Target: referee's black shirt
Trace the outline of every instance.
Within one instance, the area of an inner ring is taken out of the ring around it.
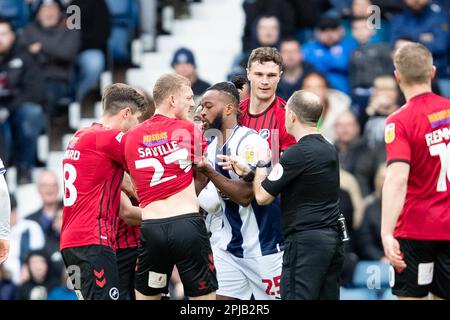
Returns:
[[[281,225],[285,237],[295,232],[323,228],[337,225],[337,220],[339,216],[339,189],[340,185],[339,174],[339,164],[338,155],[335,147],[331,144],[320,134],[311,134],[303,137],[294,145],[287,149],[280,158],[280,163],[275,166],[269,176],[262,184],[263,188],[274,197],[281,193]]]

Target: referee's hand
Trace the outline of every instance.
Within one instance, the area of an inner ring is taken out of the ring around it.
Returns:
[[[8,257],[9,253],[9,240],[0,240],[0,265],[4,262],[5,262]]]
[[[400,250],[400,246],[398,241],[396,240],[392,234],[388,234],[390,235],[382,235],[382,239],[385,255],[388,259],[392,266],[397,269],[398,272],[400,272],[407,267],[406,263],[403,259],[403,254]]]

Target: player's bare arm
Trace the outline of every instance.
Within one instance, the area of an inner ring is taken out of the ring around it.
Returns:
[[[197,169],[197,166],[194,166],[195,173],[194,178],[195,187],[196,195],[198,196],[206,186],[209,182],[209,178],[204,174]]]
[[[125,172],[124,175],[122,185],[122,190],[128,197],[138,199],[136,188],[131,178],[128,173]]]
[[[142,220],[142,211],[141,207],[133,206],[130,199],[126,193],[122,191],[121,193],[120,210],[120,217],[126,224],[131,225],[137,226],[141,224]]]
[[[265,190],[262,185],[262,182],[267,178],[268,174],[268,169],[266,168],[256,168],[255,174],[255,178],[253,182],[253,189],[255,194],[255,198],[256,200],[259,205],[267,205],[271,203],[275,200],[275,197],[274,197]]]
[[[251,183],[241,180],[235,180],[229,179],[224,176],[216,171],[214,169],[209,163],[207,159],[203,158],[196,166],[197,170],[201,172],[208,177],[219,190],[230,198],[234,202],[240,205],[245,207],[249,205],[253,199],[254,195]]]
[[[383,188],[382,195],[382,221],[381,232],[382,240],[386,256],[394,267],[402,269],[406,267],[400,248],[398,241],[394,237],[394,230],[399,216],[403,207],[406,195],[410,165],[404,162],[394,162],[388,166],[386,173],[386,177]]]

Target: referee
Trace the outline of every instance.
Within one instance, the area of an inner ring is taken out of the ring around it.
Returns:
[[[339,300],[339,279],[344,259],[344,248],[342,239],[345,231],[339,229],[339,165],[337,151],[317,130],[317,124],[323,109],[319,97],[308,91],[296,91],[286,105],[285,125],[288,133],[295,137],[297,143],[286,150],[282,155],[279,162],[268,176],[269,163],[262,160],[258,161],[255,173],[242,166],[243,162],[237,159],[223,158],[229,161],[224,165],[232,165],[236,171],[247,175],[243,178],[247,180],[254,174],[253,188],[258,205],[268,205],[281,193],[281,225],[285,240],[281,284],[281,298],[289,300]]]

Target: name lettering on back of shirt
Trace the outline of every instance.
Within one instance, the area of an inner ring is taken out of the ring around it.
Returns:
[[[425,135],[425,139],[428,146],[450,140],[450,127],[441,128],[434,131]],[[450,124],[450,109],[446,109],[435,113],[429,114],[427,117],[433,129],[443,125]]]
[[[154,147],[138,148],[139,157],[142,158],[164,156],[180,149],[176,141],[172,141],[161,145],[159,145]]]

